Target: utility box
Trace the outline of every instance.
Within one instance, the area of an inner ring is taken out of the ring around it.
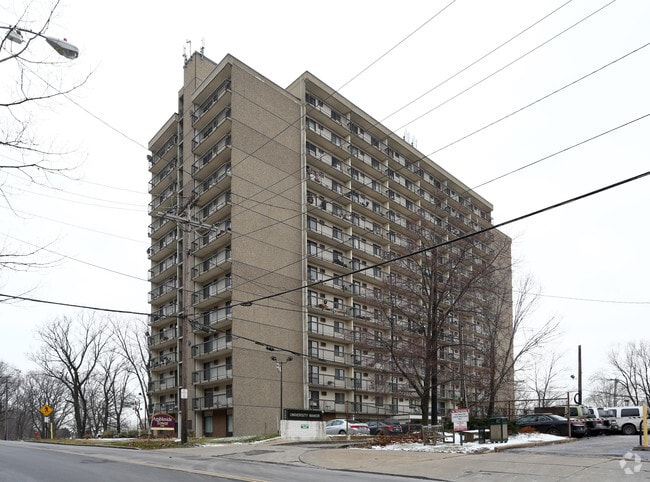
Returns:
[[[492,443],[502,443],[508,441],[508,417],[495,417],[489,419],[490,433],[490,438]]]

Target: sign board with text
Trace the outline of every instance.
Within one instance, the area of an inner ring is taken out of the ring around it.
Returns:
[[[175,430],[175,418],[169,414],[163,413],[157,413],[152,416],[151,421],[151,430]]]
[[[458,409],[454,410],[451,410],[451,419],[454,426],[454,431],[463,431],[467,430],[467,425],[469,421],[469,409]]]

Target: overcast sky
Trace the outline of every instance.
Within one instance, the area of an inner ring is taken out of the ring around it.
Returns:
[[[175,110],[183,73],[183,53],[205,46],[205,55],[216,62],[229,53],[284,88],[307,69],[399,135],[411,139],[418,149],[494,204],[494,221],[498,224],[648,171],[650,122],[650,54],[648,26],[650,3],[645,0],[460,1],[332,1],[320,3],[297,1],[129,1],[95,2],[68,0],[61,4],[47,34],[66,38],[81,49],[79,59],[61,64],[59,82],[74,82],[92,75],[70,98],[34,112],[34,135],[63,149],[79,180],[53,179],[54,190],[0,174],[15,213],[0,199],[0,236],[5,247],[46,246],[59,261],[53,268],[25,273],[0,273],[0,293],[24,295],[44,300],[147,313],[148,181],[147,142]],[[518,261],[516,276],[532,276],[542,294],[534,320],[538,324],[554,316],[561,321],[563,336],[550,347],[564,355],[567,391],[576,389],[568,374],[577,374],[577,346],[582,345],[584,379],[605,369],[606,355],[613,346],[647,337],[650,311],[648,237],[649,233],[650,176],[502,228],[515,239],[513,255]],[[0,358],[25,371],[33,367],[24,355],[37,347],[33,333],[56,317],[78,315],[78,309],[24,302],[16,304],[0,303]],[[21,0],[0,8],[0,26],[15,24]],[[0,85],[15,82],[0,63]],[[534,104],[471,136],[466,136],[532,103]],[[0,147],[0,162],[17,156]],[[47,54],[47,44],[32,44]]]

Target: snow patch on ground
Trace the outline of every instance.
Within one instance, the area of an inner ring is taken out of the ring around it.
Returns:
[[[533,444],[539,442],[556,442],[567,438],[566,437],[556,436],[538,433],[510,435],[507,442],[495,443],[464,442],[461,446],[458,434],[455,434],[455,439],[452,444],[450,436],[447,442],[434,445],[418,443],[395,443],[382,446],[376,445],[371,448],[377,450],[409,451],[418,452],[468,453],[486,452],[491,451],[498,447],[513,445]]]

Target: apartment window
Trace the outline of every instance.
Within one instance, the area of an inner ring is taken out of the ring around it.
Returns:
[[[339,368],[335,369],[335,379],[338,380],[343,380],[344,378],[344,370]]]
[[[335,404],[341,405],[345,403],[345,394],[343,393],[335,393]]]
[[[318,366],[310,365],[309,368],[309,383],[314,384],[318,384],[319,382],[319,368]]]
[[[334,353],[336,357],[340,357],[344,356],[344,347],[340,345],[335,345],[334,348]]]
[[[332,230],[332,235],[334,239],[337,239],[342,240],[343,238],[343,234],[341,229],[337,227],[333,227]]]
[[[308,250],[308,255],[317,255],[318,253],[318,248],[316,243],[312,241],[308,241],[307,252]]]
[[[384,405],[384,397],[380,396],[376,396],[375,399],[375,406],[378,407],[383,407]]]
[[[332,181],[332,190],[340,194],[342,193],[342,185],[335,181]]]
[[[377,245],[378,244],[373,244],[373,254],[376,256],[381,256],[381,246]]]
[[[308,228],[309,230],[316,231],[317,229],[318,223],[315,217],[308,216],[307,220]]]
[[[317,281],[318,279],[318,272],[316,268],[312,266],[308,266],[308,277],[310,281]]]
[[[318,317],[311,315],[310,314],[308,321],[308,329],[310,332],[317,333],[318,331]]]
[[[342,163],[338,158],[332,157],[331,162],[332,167],[333,167],[338,170],[342,170]]]
[[[344,323],[340,321],[335,321],[334,324],[334,332],[342,334],[344,331]]]

